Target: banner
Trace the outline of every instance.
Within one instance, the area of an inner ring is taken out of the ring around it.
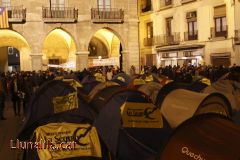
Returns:
[[[3,7],[0,7],[0,28],[9,28],[8,17],[8,13],[7,8]]]
[[[84,124],[62,123],[51,123],[46,125],[38,127],[35,131],[36,136],[36,140],[37,142],[44,141],[45,143],[48,142],[48,144],[44,146],[43,144],[41,148],[38,147],[37,150],[38,155],[40,160],[64,159],[65,159],[73,157],[102,157],[101,151],[101,147],[97,132],[95,127],[93,127],[88,124]],[[51,142],[50,146],[49,142]],[[72,142],[74,143],[72,146]]]
[[[161,113],[159,108],[155,107],[153,104],[149,103],[141,103],[129,102],[125,102],[121,107],[121,113],[122,117],[123,127],[132,128],[163,128],[163,121]]]
[[[53,98],[54,112],[54,113],[58,113],[74,109],[78,108],[78,103],[77,92],[75,92],[68,94],[68,95],[56,97]]]

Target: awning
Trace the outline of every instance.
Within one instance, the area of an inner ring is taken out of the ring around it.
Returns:
[[[190,45],[179,45],[165,46],[163,47],[157,46],[156,49],[157,52],[167,52],[174,51],[191,50],[203,48],[206,46],[202,44],[192,44]]]
[[[223,53],[211,53],[211,56],[214,57],[230,57],[231,56],[231,52],[225,52]]]

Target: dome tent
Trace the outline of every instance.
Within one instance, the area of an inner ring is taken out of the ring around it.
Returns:
[[[234,112],[240,110],[240,82],[229,80],[222,79],[224,80],[220,80],[214,83],[210,86],[204,89],[204,93],[211,93],[215,92],[220,93],[227,97],[231,104],[232,109]]]
[[[126,87],[123,87],[118,85],[114,85],[112,86],[111,86],[104,88],[97,93],[96,94],[92,99],[89,104],[90,104],[90,105],[98,114],[100,111],[105,105],[110,98],[116,93],[124,89]]]
[[[119,80],[127,84],[128,85],[130,83],[131,79],[129,75],[125,73],[120,73],[114,76],[113,77],[113,82],[115,80]]]
[[[162,87],[163,86],[159,83],[155,82],[150,82],[148,83],[147,83],[139,87],[138,90],[144,93],[150,97],[153,103],[157,102],[156,101],[156,98],[158,93]]]
[[[94,124],[103,140],[108,147],[110,151],[115,157],[115,158],[120,160],[131,159],[147,159],[156,156],[157,153],[161,148],[165,142],[166,138],[170,135],[171,130],[165,119],[161,115],[160,110],[151,103],[146,95],[138,91],[130,89],[126,89],[120,91],[116,93],[107,101],[105,105],[101,110],[97,119],[96,119]],[[149,117],[146,117],[146,113]],[[160,144],[155,142],[159,142],[160,140]]]
[[[167,120],[171,126],[173,128],[174,128],[181,124],[181,123],[195,115],[207,113],[216,113],[224,115],[227,117],[231,117],[232,112],[230,103],[224,95],[218,93],[206,94],[194,92],[188,90],[182,89],[176,89],[174,90],[173,90],[169,93],[165,97],[161,105],[161,111],[164,116]]]
[[[108,82],[102,82],[98,84],[92,89],[88,95],[89,102],[93,99],[95,95],[103,89],[111,86],[119,86],[119,84],[115,82],[111,81],[106,81]]]
[[[236,160],[240,159],[239,145],[240,143],[240,127],[232,122],[224,116],[216,114],[207,114],[203,115],[199,115],[188,120],[182,124],[175,130],[164,149],[158,156],[157,160],[176,160],[180,159],[189,160]]]
[[[72,130],[69,128],[75,129],[82,127],[87,125],[92,127],[93,120],[96,116],[96,115],[85,102],[78,98],[75,88],[69,85],[69,83],[57,80],[53,80],[46,83],[42,86],[38,90],[31,101],[29,106],[28,115],[24,124],[17,138],[20,140],[36,142],[37,134],[36,136],[38,128],[44,129],[48,129],[47,131],[48,133],[52,132],[55,134],[62,131],[62,129],[67,128],[69,129],[64,131],[61,133],[66,133],[72,134]],[[25,150],[24,160],[39,159],[45,159],[41,157],[42,154],[46,156],[45,151],[41,154],[38,154],[39,150]],[[102,156],[105,157],[108,153],[106,148],[104,144],[99,137],[100,145],[101,143]],[[70,159],[74,156],[69,154],[66,158]],[[79,159],[83,159],[87,157],[78,158]],[[101,158],[94,157],[94,158],[101,159]],[[53,124],[50,128],[50,124]],[[73,127],[70,127],[72,123]],[[46,134],[51,136],[52,134]],[[68,134],[64,136],[69,136]],[[63,154],[64,152],[60,152]],[[96,131],[95,134],[96,137]]]

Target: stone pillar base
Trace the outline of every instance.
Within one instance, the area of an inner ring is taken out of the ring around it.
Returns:
[[[88,68],[88,59],[89,51],[78,51],[80,52],[76,52],[76,69],[77,71],[81,70],[80,71],[84,70],[84,68]]]
[[[33,54],[29,56],[31,56],[32,68],[31,66],[32,71],[37,71],[42,70],[42,54]]]

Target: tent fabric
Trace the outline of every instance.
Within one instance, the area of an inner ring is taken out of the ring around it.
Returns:
[[[111,81],[118,83],[121,87],[122,86],[126,87],[128,85],[125,81],[118,79],[112,79]]]
[[[144,93],[150,97],[153,103],[157,102],[156,101],[157,95],[160,90],[162,87],[163,86],[159,83],[154,82],[150,82],[148,83],[143,85],[138,88],[138,90]]]
[[[94,87],[91,91],[88,96],[89,100],[90,102],[98,92],[107,87],[114,86],[118,86],[119,84],[115,82],[109,81],[105,82],[100,83]]]
[[[213,112],[217,113],[222,114],[229,117],[231,116],[231,109],[230,104],[224,96],[220,94],[206,94],[194,92],[188,90],[182,89],[176,89],[172,91],[171,91],[165,98],[161,106],[161,111],[164,116],[167,120],[172,128],[176,128],[178,126],[186,120],[190,118],[196,114],[210,113]]]
[[[160,81],[159,77],[155,74],[151,73],[153,74],[145,74],[140,76],[140,78],[145,80],[147,82],[153,82],[160,83]]]
[[[239,145],[240,143],[240,126],[235,124],[226,118],[226,117],[214,114],[208,114],[206,115],[202,115],[194,117],[180,125],[175,131],[172,135],[164,149],[159,155],[158,160],[178,160],[182,159],[187,160],[236,160],[240,159]]]
[[[138,91],[126,89],[119,92],[112,96],[111,98],[101,110],[98,117],[95,121],[94,125],[97,129],[101,137],[108,147],[110,151],[116,158],[120,160],[131,159],[147,159],[151,157],[156,156],[156,154],[160,149],[169,135],[171,130],[167,122],[163,117],[163,128],[125,128],[122,126],[121,107],[125,102],[150,103],[150,102],[146,95]],[[157,141],[163,142],[160,144],[155,142]]]
[[[204,84],[200,79],[199,81],[195,81],[190,85],[188,89],[192,91],[198,92],[202,92],[205,88],[209,86],[209,84],[208,86],[205,82]]]
[[[86,145],[88,144],[82,144],[84,141],[90,138],[90,140],[95,146],[96,142],[96,137],[100,143],[101,153],[101,157],[91,156],[83,156],[82,154],[78,154],[78,151],[74,150],[68,150],[67,149],[67,153],[59,153],[59,151],[53,154],[55,155],[60,154],[61,159],[72,160],[110,160],[111,158],[109,151],[106,146],[102,140],[98,135],[98,133],[95,133],[96,134],[92,139],[89,134],[85,134],[94,129],[94,132],[96,132],[96,129],[92,125],[87,122],[68,123],[62,122],[64,123],[52,123],[50,122],[45,125],[39,126],[34,132],[31,137],[30,141],[35,142],[36,142],[37,138],[37,130],[46,126],[51,133],[49,134],[48,132],[44,131],[45,133],[48,137],[52,135],[54,136],[54,137],[50,137],[54,143],[54,139],[58,141],[53,134],[54,132],[54,128],[50,128],[49,125],[53,124],[57,125],[57,129],[55,125],[57,132],[60,132],[62,137],[64,137],[63,133],[64,134],[73,134],[68,138],[74,138],[80,141],[79,142],[79,143],[76,141],[75,147],[79,149],[76,145],[80,145],[83,150],[83,152],[86,152],[86,150],[90,149],[90,153],[92,152],[94,155],[93,148],[89,146]],[[23,159],[26,160],[44,160],[48,158],[44,157],[46,158],[41,158],[42,155],[39,156],[37,150],[33,149],[29,149],[24,151],[24,154]],[[87,129],[86,131],[83,126],[89,126]],[[70,126],[72,126],[72,125],[76,126],[75,128]],[[74,130],[74,134],[70,133]],[[61,124],[66,124],[65,126]],[[63,129],[67,131],[62,131]],[[66,150],[63,150],[63,152],[66,151]],[[67,137],[67,135],[64,136]],[[75,156],[72,155],[75,154]],[[46,152],[48,151],[43,151]]]
[[[98,92],[90,102],[91,107],[92,107],[98,114],[101,110],[105,105],[110,98],[116,93],[124,89],[122,86],[114,85],[115,86],[110,86],[105,88]]]
[[[83,87],[78,89],[79,92],[85,95],[88,95],[96,85],[97,85],[101,82],[95,81],[87,83],[85,83],[82,85]]]
[[[81,84],[89,83],[94,82],[96,81],[96,77],[95,77],[92,75],[88,75],[86,76],[82,79]]]
[[[236,111],[238,112],[234,113],[232,119],[234,123],[240,125],[240,111]]]
[[[186,85],[174,82],[170,82],[168,83],[162,87],[158,94],[157,95],[156,101],[155,104],[157,107],[161,107],[161,106],[163,102],[163,101],[168,94],[172,91],[176,89],[188,89],[188,85]]]
[[[122,82],[126,82],[124,83],[129,84],[131,80],[130,76],[128,74],[124,73],[120,73],[118,74],[114,76],[113,75],[113,80],[117,80],[115,79],[121,80],[125,80]]]
[[[31,100],[31,101],[28,108],[27,115],[26,119],[22,128],[18,136],[20,140],[21,139],[28,139],[34,130],[34,129],[40,125],[45,124],[51,122],[78,122],[87,121],[92,123],[93,119],[95,119],[96,115],[85,102],[81,99],[77,98],[78,104],[78,106],[73,107],[76,109],[67,110],[63,112],[57,113],[54,112],[54,108],[53,99],[60,96],[65,96],[71,93],[76,92],[74,88],[68,84],[62,81],[57,80],[53,80],[48,82],[41,86]]]
[[[233,110],[236,111],[240,110],[240,83],[235,81],[227,80],[220,80],[214,83],[210,86],[204,89],[204,93],[210,93],[217,92],[222,94],[226,96],[231,104]]]

